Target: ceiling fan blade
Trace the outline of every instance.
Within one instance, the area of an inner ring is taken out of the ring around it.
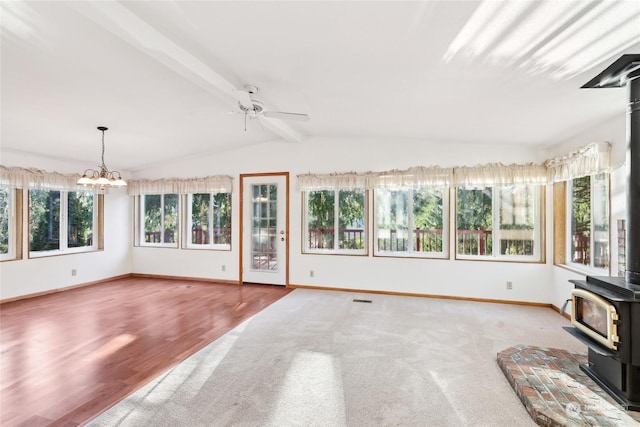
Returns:
[[[302,142],[303,136],[299,133],[290,127],[285,123],[279,120],[267,117],[262,114],[257,115],[259,121],[263,126],[266,129],[278,135],[287,141],[297,143]]]
[[[262,114],[266,117],[284,120],[303,121],[307,121],[311,118],[307,114],[299,113],[280,112],[272,111],[264,111]]]

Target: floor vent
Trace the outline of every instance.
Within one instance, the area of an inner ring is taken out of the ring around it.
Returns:
[[[353,299],[353,302],[362,303],[372,303],[372,300],[358,299]]]

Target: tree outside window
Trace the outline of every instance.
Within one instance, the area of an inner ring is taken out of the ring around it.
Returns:
[[[144,229],[144,243],[149,244],[175,244],[177,240],[178,216],[178,194],[147,194],[142,197],[143,208],[142,206]]]
[[[7,188],[0,188],[0,255],[4,255],[9,253],[9,249],[10,241],[9,243],[10,223],[10,190]]]
[[[609,214],[608,205],[608,175],[604,174],[575,178],[569,182],[569,198],[570,226],[569,245],[570,251],[569,258],[572,263],[604,269],[609,268],[609,223],[608,218]]]
[[[95,232],[95,221],[97,213],[96,204],[96,194],[89,192],[64,191],[35,189],[29,191],[29,249],[32,254],[54,251],[65,251],[76,248],[95,248],[94,236]]]
[[[482,256],[488,257],[522,259],[526,257],[533,261],[541,259],[541,196],[540,186],[532,185],[513,185],[496,187],[458,187],[457,192],[456,215],[457,255],[465,257]]]
[[[309,191],[306,196],[306,210],[307,240],[304,246],[306,251],[356,251],[363,254],[366,248],[366,232],[365,228],[366,208],[365,190],[350,190],[329,190]]]
[[[188,244],[203,248],[216,247],[230,249],[231,239],[231,193],[196,193],[188,195],[187,199],[189,212],[188,213],[191,222],[189,238]]]
[[[445,212],[444,205],[445,188],[441,187],[421,187],[419,188],[411,188],[389,189],[384,188],[376,189],[376,250],[378,254],[392,254],[396,256],[405,254],[419,254],[434,253],[444,255],[443,225]]]

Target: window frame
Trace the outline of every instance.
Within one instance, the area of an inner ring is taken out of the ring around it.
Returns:
[[[564,242],[564,251],[562,260],[562,264],[571,269],[583,272],[589,275],[609,275],[611,270],[611,173],[603,172],[587,175],[590,179],[590,214],[589,265],[584,264],[572,261],[572,248],[573,194],[573,183],[575,179],[585,178],[583,177],[578,177],[570,179],[564,183],[564,229],[562,234]],[[597,175],[604,175],[606,186],[606,211],[607,229],[605,234],[607,237],[607,266],[603,268],[594,266],[595,251],[591,249],[595,246],[595,237],[594,204],[598,202],[594,195],[594,183]]]
[[[454,229],[452,240],[456,260],[476,260],[506,262],[539,263],[545,263],[545,202],[546,186],[542,184],[515,184],[514,186],[524,186],[533,187],[535,190],[534,198],[537,202],[535,207],[533,219],[534,223],[533,234],[533,255],[508,255],[500,253],[500,240],[501,235],[500,222],[500,205],[501,199],[499,195],[499,190],[503,188],[509,188],[513,185],[493,185],[473,186],[458,186],[454,187],[455,195]],[[465,187],[469,189],[479,189],[490,188],[492,193],[492,198],[491,202],[492,228],[491,232],[492,242],[492,249],[490,254],[480,255],[459,254],[458,249],[458,188]]]
[[[33,188],[28,190],[27,195],[27,222],[28,226],[27,239],[28,255],[30,259],[52,256],[92,252],[96,252],[102,248],[100,243],[102,234],[101,228],[103,223],[99,220],[103,207],[102,198],[95,192],[78,189],[61,189]],[[60,193],[60,223],[58,228],[59,238],[59,248],[50,250],[36,251],[31,250],[31,191],[45,191],[49,192],[56,191]],[[78,247],[69,247],[68,235],[69,231],[68,217],[69,193],[87,193],[93,195],[92,232],[93,237],[91,245],[87,245]]]
[[[417,258],[430,259],[449,259],[450,257],[450,194],[450,187],[446,185],[439,186],[434,185],[432,186],[416,186],[396,187],[390,188],[384,187],[374,189],[373,200],[374,204],[373,211],[373,257],[379,257]],[[407,224],[408,237],[407,239],[410,243],[410,250],[404,251],[380,250],[378,246],[378,234],[379,230],[377,216],[378,190],[386,191],[402,191],[406,190],[408,193],[407,197],[408,203],[407,208],[408,226]],[[438,188],[442,189],[442,231],[441,235],[442,243],[442,251],[438,252],[430,251],[428,252],[416,251],[413,246],[415,230],[414,215],[414,195],[416,190],[425,189],[430,188]]]
[[[180,247],[181,235],[181,228],[182,218],[181,211],[182,199],[178,193],[146,193],[135,196],[136,224],[137,228],[136,233],[135,246],[146,247],[169,248],[175,249]],[[161,201],[160,208],[161,213],[160,236],[161,241],[156,243],[145,241],[145,196],[160,196]],[[164,227],[164,215],[161,214],[165,212],[165,197],[168,195],[175,195],[177,199],[176,220],[176,235],[175,242],[164,242],[165,238]]]
[[[340,188],[309,190],[303,191],[302,202],[303,206],[302,208],[303,216],[302,227],[303,229],[301,234],[302,238],[301,246],[303,254],[339,255],[358,256],[368,256],[369,252],[369,239],[368,232],[369,228],[368,224],[369,220],[369,191],[363,187],[357,188]],[[340,198],[339,191],[361,191],[363,194],[363,228],[364,237],[362,240],[365,246],[361,249],[345,249],[335,248],[339,239],[334,237],[334,248],[311,248],[309,244],[310,240],[308,221],[309,223],[309,197],[310,193],[319,191],[333,191],[334,195],[334,230],[339,230],[339,226],[340,216],[339,218],[340,207],[339,202]]]
[[[232,197],[231,193],[222,191],[217,192],[207,192],[189,193],[184,195],[185,215],[186,220],[184,222],[185,226],[184,235],[185,239],[184,243],[184,247],[188,249],[203,250],[211,250],[232,251],[232,235],[233,231],[232,224],[233,215],[232,202]],[[192,234],[193,224],[192,212],[193,206],[193,196],[196,194],[206,194],[210,196],[208,217],[209,223],[208,231],[209,243],[203,244],[193,243]],[[217,194],[224,194],[228,195],[229,201],[229,243],[214,243],[214,234],[215,227],[211,226],[215,222],[213,221],[214,213],[214,199]]]

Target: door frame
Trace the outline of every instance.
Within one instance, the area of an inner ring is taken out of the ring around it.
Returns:
[[[239,227],[240,231],[239,236],[239,284],[243,286],[243,266],[244,244],[244,232],[243,227],[244,213],[244,178],[251,178],[262,177],[283,176],[285,179],[285,242],[285,288],[289,288],[289,245],[290,241],[289,224],[289,200],[290,176],[289,172],[272,172],[268,173],[256,173],[240,174],[239,221]]]

